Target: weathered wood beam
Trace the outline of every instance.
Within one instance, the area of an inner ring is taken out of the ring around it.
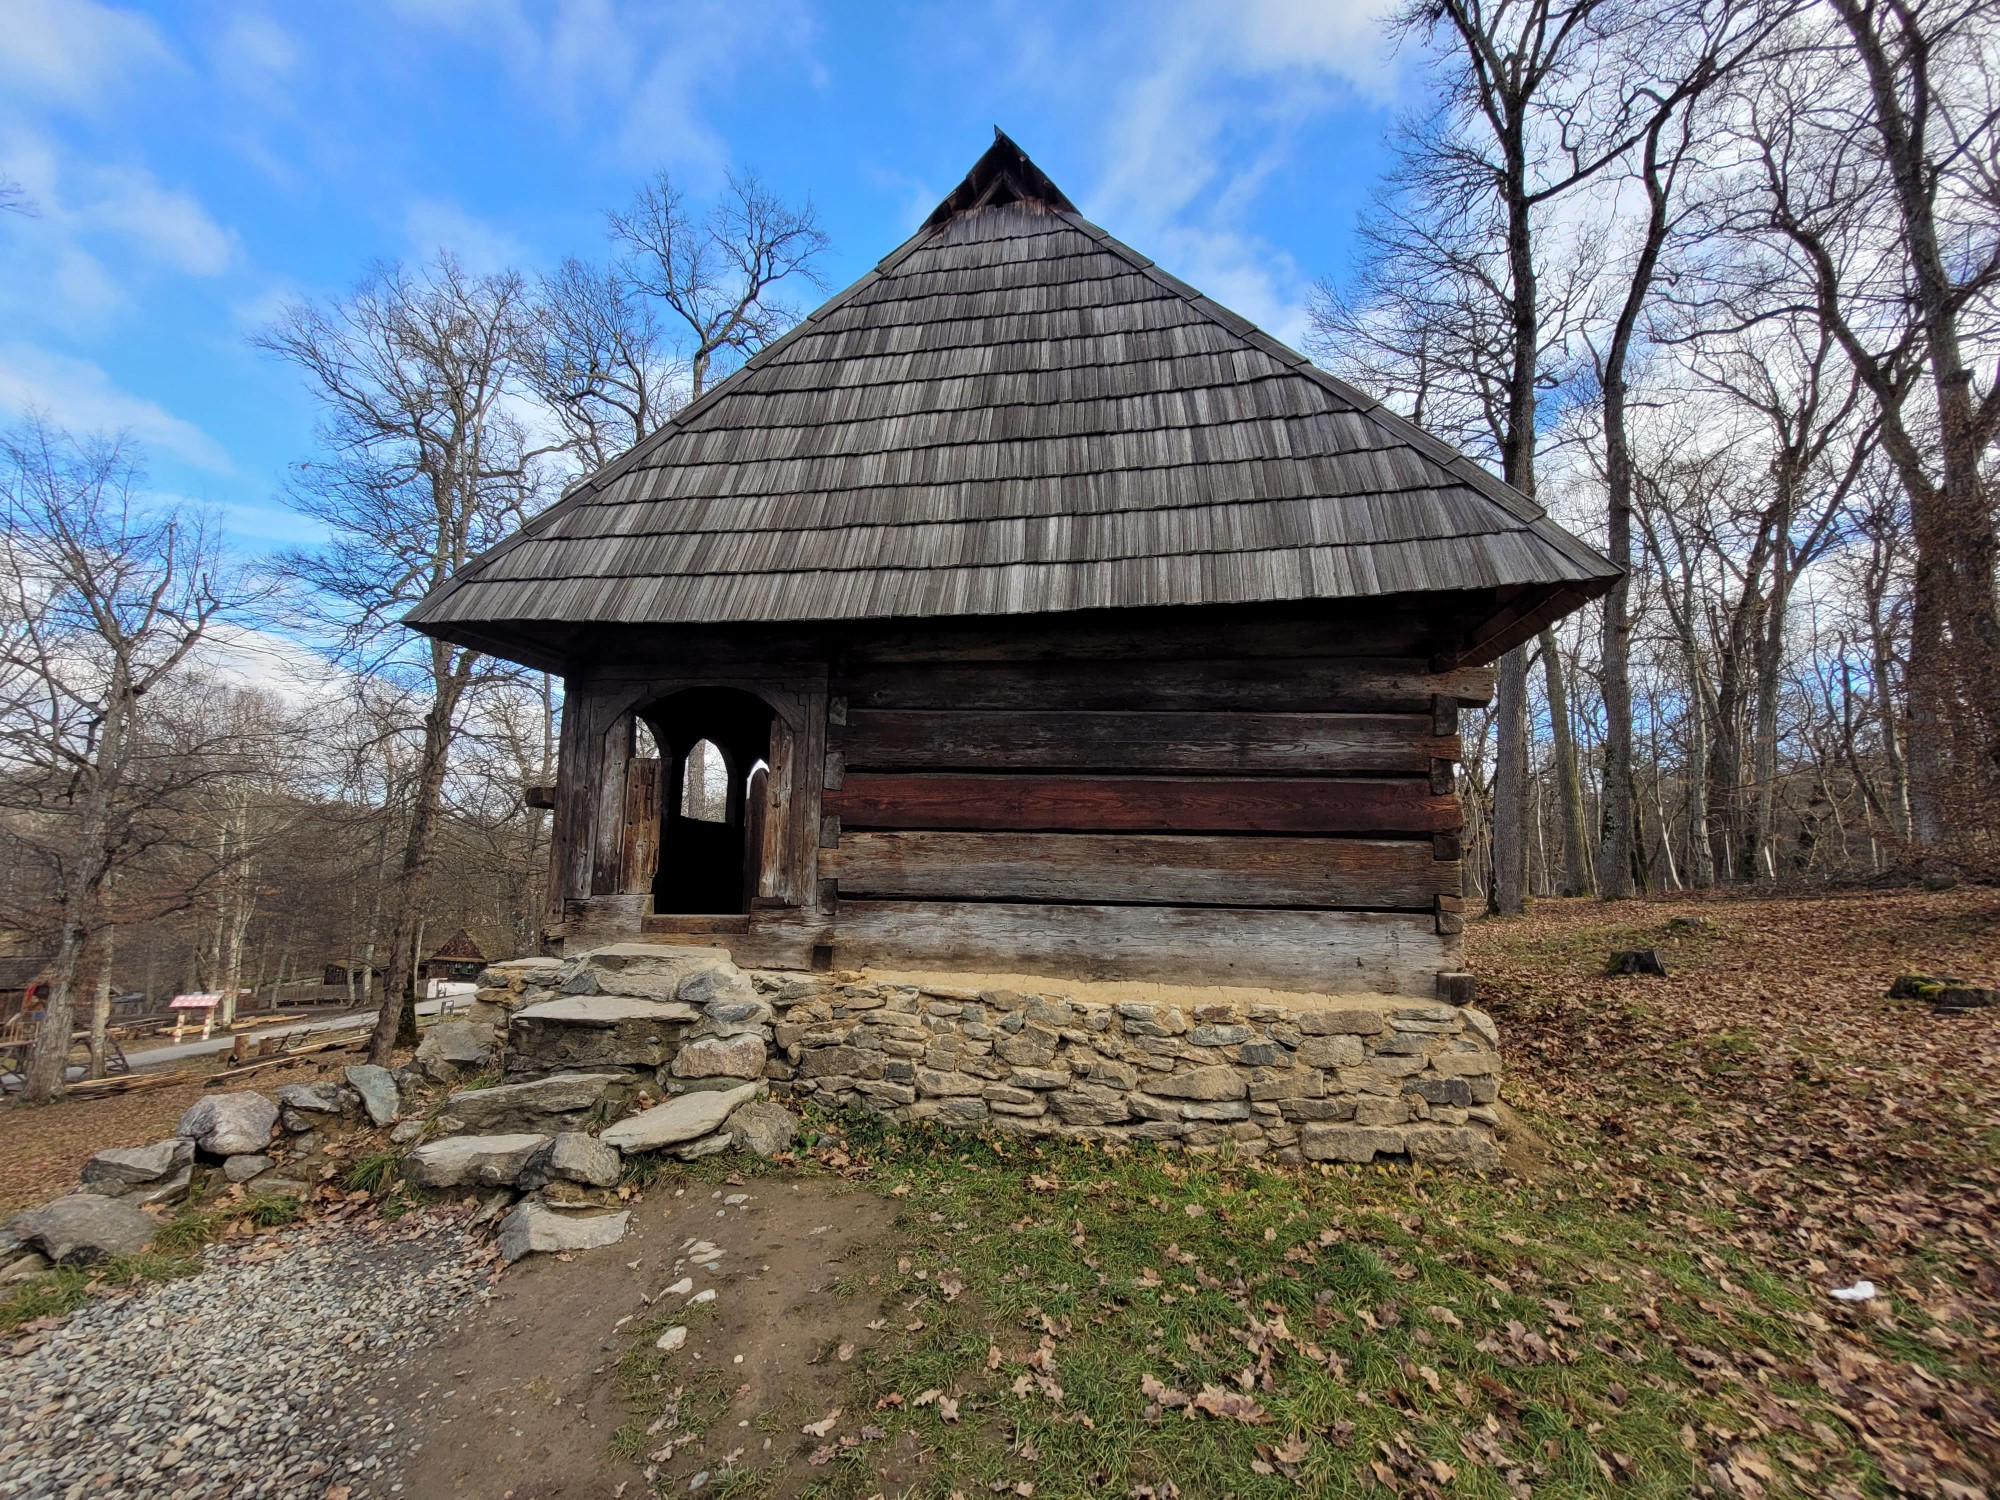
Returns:
[[[1172,770],[1303,775],[1372,772],[1428,773],[1436,760],[1455,761],[1460,753],[1458,737],[1430,734],[1430,715],[1331,713],[867,710],[852,710],[837,742],[846,769],[997,769]]]
[[[847,832],[821,856],[821,873],[838,879],[843,898],[881,897],[1276,907],[1313,907],[1426,911],[1442,898],[1458,899],[1459,866],[1434,860],[1428,842],[1396,840],[1120,834],[885,831]]]
[[[825,793],[825,809],[841,818],[843,829],[1040,830],[1163,832],[1375,833],[1424,834],[1457,830],[1462,818],[1456,797],[1433,795],[1427,779],[1202,779],[1149,777],[1014,775],[1000,776],[863,772],[848,774],[842,789]]]
[[[1321,993],[1367,992],[1432,997],[1438,971],[1455,965],[1453,944],[1436,933],[1432,914],[1317,912],[1143,906],[857,901],[841,898],[833,940],[835,964],[1039,973],[1083,979],[1145,979],[1262,986]]]

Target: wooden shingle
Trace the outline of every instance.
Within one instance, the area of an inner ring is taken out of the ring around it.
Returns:
[[[1395,593],[1486,590],[1583,600],[1606,590],[1617,570],[1500,480],[1089,224],[1004,136],[911,241],[640,444],[436,590],[409,617],[419,629],[495,642],[515,629],[594,623],[820,622],[1352,598]],[[989,203],[996,159],[1028,196]]]

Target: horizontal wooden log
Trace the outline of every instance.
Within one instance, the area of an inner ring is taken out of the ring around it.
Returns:
[[[1429,773],[1435,759],[1456,760],[1460,741],[1431,734],[1429,715],[1283,713],[870,710],[852,710],[848,725],[835,731],[845,767],[859,769],[1000,769],[1171,770],[1302,775],[1368,772]]]
[[[837,848],[821,852],[821,874],[838,878],[843,896],[1275,907],[1318,907],[1423,911],[1460,890],[1459,865],[1434,860],[1428,842],[1393,840],[1116,834],[884,831],[844,833]]]
[[[1281,658],[1205,659],[1170,661],[997,661],[860,667],[834,685],[834,691],[847,697],[851,710],[917,708],[1136,711],[1432,712],[1436,696],[1477,705],[1491,700],[1495,669],[1483,666],[1433,674],[1425,662],[1398,658]]]
[[[825,793],[826,810],[841,819],[843,829],[890,829],[1227,833],[1231,832],[1425,834],[1458,829],[1462,817],[1456,797],[1432,795],[1427,779],[1202,779],[1147,777],[1017,775],[1005,776],[859,772],[849,774],[842,789]]]
[[[857,901],[842,898],[832,940],[834,965],[1043,974],[1080,979],[1131,979],[1259,986],[1314,993],[1380,993],[1432,997],[1438,971],[1457,968],[1455,940],[1436,934],[1431,914],[1285,911],[1149,906]]]

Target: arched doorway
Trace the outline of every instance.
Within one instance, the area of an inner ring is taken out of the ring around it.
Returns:
[[[722,914],[747,912],[756,889],[764,840],[765,769],[769,758],[773,710],[761,698],[736,688],[699,688],[677,693],[638,712],[658,747],[661,762],[659,855],[653,891],[656,914]]]

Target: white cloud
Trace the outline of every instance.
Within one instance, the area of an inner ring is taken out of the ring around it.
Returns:
[[[415,199],[405,212],[404,232],[415,260],[428,260],[441,250],[451,252],[473,273],[490,273],[521,265],[529,256],[521,241],[505,229],[482,220],[453,203],[435,199]]]
[[[192,194],[163,186],[148,171],[131,167],[92,167],[78,173],[79,202],[62,213],[66,220],[79,229],[120,235],[143,257],[187,275],[216,276],[229,268],[233,252],[232,236],[214,221]]]
[[[265,13],[248,9],[233,10],[214,42],[213,51],[217,81],[284,113],[290,113],[288,90],[302,57],[301,47],[291,33]]]
[[[154,22],[140,13],[87,0],[0,0],[0,78],[10,91],[93,111],[121,96],[130,75],[169,61],[172,56]]]
[[[100,366],[17,342],[0,345],[0,411],[17,419],[35,410],[44,413],[56,424],[77,433],[128,431],[145,445],[212,472],[227,473],[233,468],[225,450],[204,432],[154,402],[122,390]]]
[[[495,55],[535,107],[572,126],[607,108],[616,112],[615,149],[628,164],[651,167],[665,161],[718,173],[729,160],[727,144],[700,116],[703,97],[725,91],[744,73],[754,71],[766,79],[781,60],[804,60],[810,81],[821,81],[808,52],[817,32],[806,0],[682,0],[668,7],[653,0],[561,0],[528,8],[516,0],[393,0],[395,12],[407,22],[432,28]]]
[[[194,654],[193,665],[232,687],[265,691],[297,704],[322,700],[350,684],[353,676],[298,642],[272,632],[226,623],[213,626]]]
[[[1108,137],[1103,178],[1091,196],[1091,212],[1126,238],[1139,238],[1170,270],[1282,337],[1295,341],[1304,332],[1307,280],[1292,258],[1241,228],[1249,205],[1288,149],[1288,136],[1338,102],[1389,103],[1398,77],[1383,28],[1387,0],[1184,0],[1168,14],[1149,19],[1150,63],[1122,95]]]

